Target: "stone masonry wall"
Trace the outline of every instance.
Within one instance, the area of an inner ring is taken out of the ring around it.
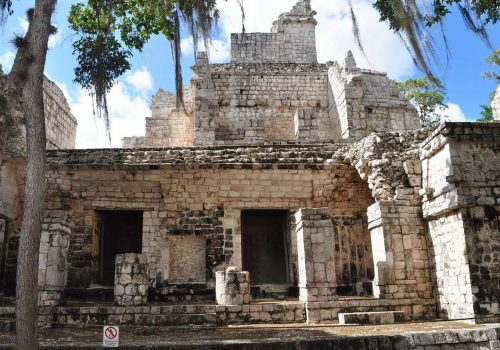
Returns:
[[[129,209],[142,210],[144,219],[142,253],[146,255],[151,278],[156,278],[159,272],[164,279],[173,270],[169,264],[168,251],[169,237],[204,237],[206,245],[206,258],[200,261],[207,265],[193,267],[197,277],[201,267],[206,271],[206,282],[213,285],[215,272],[231,265],[241,267],[241,209],[295,209],[308,206],[312,203],[328,203],[332,215],[336,217],[356,218],[372,200],[369,191],[351,166],[339,163],[327,165],[315,162],[308,164],[303,160],[314,150],[319,162],[333,155],[335,147],[323,145],[309,148],[286,147],[274,153],[265,148],[193,150],[186,149],[147,151],[92,151],[56,152],[49,154],[50,169],[48,173],[49,188],[48,209],[72,208],[73,222],[69,257],[70,267],[68,285],[84,287],[91,283],[97,270],[98,242],[96,209]],[[351,272],[368,270],[368,260],[360,259],[347,267]],[[356,224],[350,229],[354,236],[367,235],[366,226]],[[242,163],[247,157],[264,159],[246,168]],[[138,159],[138,165],[119,165],[119,159],[128,162]],[[110,162],[113,154],[117,156],[112,169],[101,161]],[[351,244],[348,240],[343,243],[339,239],[337,249],[350,251],[341,244]],[[143,163],[147,152],[150,165]],[[75,159],[86,160],[84,164],[78,165]],[[335,263],[341,268],[345,263],[339,260]],[[182,165],[177,162],[189,162],[190,165]],[[211,159],[212,164],[207,164],[205,160]],[[207,157],[208,152],[213,152],[213,156]],[[233,156],[235,164],[229,163]],[[282,163],[276,163],[277,159],[282,159]],[[217,158],[224,163],[217,164]]]
[[[453,212],[433,219],[428,222],[430,240],[432,248],[431,255],[435,262],[434,268],[435,268],[440,317],[452,319],[474,317],[474,311],[472,305],[472,294],[470,270],[468,266],[469,255],[465,238],[462,214]]]
[[[208,73],[198,75],[201,80],[197,94],[205,97],[206,104],[196,108],[196,120],[195,143],[203,145],[224,144],[260,143],[268,141],[296,140],[294,117],[298,109],[308,109],[317,115],[317,127],[320,140],[332,140],[332,133],[330,119],[327,112],[328,103],[326,91],[327,81],[326,66],[314,64],[272,64],[264,65],[249,63],[241,64],[211,65]],[[201,110],[210,112],[206,117]]]
[[[72,114],[67,100],[62,91],[55,83],[46,78],[44,80],[44,104],[46,124],[47,149],[73,149],[75,146],[76,132],[77,122],[75,118]]]
[[[408,101],[401,97],[399,90],[393,86],[385,73],[374,72],[353,67],[341,67],[334,64],[328,71],[329,83],[328,91],[329,105],[329,112],[332,119],[335,139],[360,139],[368,135],[372,132],[391,132],[416,130],[420,128],[420,122],[415,109]]]
[[[422,192],[424,217],[428,220],[429,234],[433,242],[438,284],[442,311],[450,318],[469,317],[472,312],[475,316],[500,314],[499,306],[500,274],[499,266],[500,246],[499,214],[500,194],[500,171],[498,167],[500,160],[500,126],[495,123],[486,124],[474,123],[445,123],[423,145],[421,155],[423,166],[423,187]],[[452,245],[459,245],[456,252],[451,253]]]
[[[499,315],[500,295],[500,247],[498,243],[500,239],[500,223],[499,219],[500,207],[485,207],[477,206],[453,211],[438,217],[429,219],[429,231],[435,263],[440,312],[442,317],[451,319]]]
[[[184,108],[176,109],[176,94],[161,89],[153,96],[151,106],[152,116],[146,118],[145,136],[141,136],[125,137],[121,140],[123,148],[147,148],[192,146],[194,139],[193,91],[192,86],[187,86],[183,88]]]
[[[13,126],[10,131],[7,152],[0,155],[0,219],[5,220],[6,228],[4,235],[0,240],[0,268],[3,275],[2,286],[11,290],[15,285],[15,281],[18,245],[24,194],[25,170],[25,129],[23,124]],[[74,149],[77,123],[71,112],[67,101],[61,89],[53,82],[45,77],[43,89],[44,109],[46,121],[46,127],[47,149]],[[3,78],[0,73],[0,86]],[[0,154],[2,151],[2,147],[0,147]]]
[[[317,62],[316,52],[315,27],[317,23],[314,18],[315,12],[311,10],[310,0],[301,0],[294,6],[290,12],[284,13],[274,22],[270,33],[243,33],[231,35],[231,60],[238,63],[249,62],[266,62],[271,63],[282,62],[305,63],[313,63]]]

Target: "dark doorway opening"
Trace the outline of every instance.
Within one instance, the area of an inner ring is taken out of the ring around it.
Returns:
[[[109,210],[111,211],[100,211],[101,223],[100,246],[99,273],[99,282],[104,286],[114,286],[115,264],[115,257],[117,254],[132,253],[142,253],[142,241],[143,215],[142,211]]]
[[[290,284],[288,253],[288,211],[282,210],[247,210],[242,212],[242,245],[243,269],[250,272],[251,283],[255,285],[264,284]]]

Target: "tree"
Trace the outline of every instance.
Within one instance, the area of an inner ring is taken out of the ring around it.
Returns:
[[[400,89],[403,96],[411,102],[416,108],[420,118],[422,127],[433,129],[437,128],[441,122],[442,114],[439,113],[439,110],[444,110],[449,107],[444,102],[445,97],[444,93],[431,82],[429,78],[425,77],[424,78],[414,79],[409,79],[403,82],[394,82],[395,86]]]
[[[482,123],[486,123],[490,122],[494,120],[493,115],[493,111],[491,106],[483,105],[481,105],[481,116],[482,116],[478,121]]]
[[[430,81],[439,86],[442,85],[432,72],[432,61],[438,60],[432,39],[431,28],[436,25],[440,25],[444,43],[449,59],[450,53],[448,49],[446,36],[443,31],[443,19],[450,13],[453,6],[457,7],[464,20],[466,27],[479,36],[492,49],[486,29],[486,24],[496,24],[500,18],[499,4],[498,0],[472,0],[468,1],[458,0],[442,0],[424,1],[420,4],[415,0],[374,0],[373,6],[380,13],[380,21],[386,21],[394,32],[402,39],[411,55],[416,66],[424,72]],[[353,31],[357,43],[361,46],[357,25],[351,0],[347,0],[351,13]]]
[[[484,123],[490,122],[494,120],[493,114],[493,110],[491,106],[491,102],[495,99],[496,91],[493,91],[489,97],[490,105],[480,105],[481,111],[481,118],[477,121]],[[497,50],[487,57],[486,62],[490,65],[496,66],[500,66],[500,50]],[[487,71],[482,73],[483,77],[494,80],[498,83],[500,83],[500,74],[496,72],[491,70],[492,71]]]
[[[38,260],[42,222],[45,203],[45,121],[43,103],[43,75],[48,45],[49,36],[54,33],[55,28],[51,24],[51,19],[57,0],[36,0],[34,9],[28,11],[27,15],[29,23],[28,30],[24,37],[18,36],[13,41],[18,49],[16,55],[13,66],[0,93],[5,104],[4,115],[6,123],[6,129],[12,129],[16,123],[25,123],[26,129],[26,183],[23,212],[17,263],[16,310],[16,349],[37,349]],[[3,15],[12,13],[12,1],[0,0],[0,8]]]
[[[6,146],[12,130],[24,123],[26,128],[26,182],[22,223],[17,263],[16,290],[16,349],[37,349],[38,262],[43,213],[45,205],[45,150],[46,144],[43,99],[43,77],[49,37],[56,29],[50,23],[57,0],[35,0],[35,7],[27,12],[29,25],[26,35],[14,37],[13,42],[18,48],[12,69],[4,82],[0,79],[0,153],[0,162],[7,152]],[[151,35],[161,33],[175,42],[176,70],[180,75],[180,18],[184,19],[193,33],[202,33],[208,39],[213,18],[217,18],[215,0],[159,0],[144,2],[137,0],[89,0],[87,5],[79,4],[73,11],[73,26],[80,31],[81,36],[74,46],[81,66],[76,69],[76,80],[86,87],[92,87],[99,107],[107,118],[107,107],[105,95],[119,75],[128,69],[127,63],[132,48],[140,49]],[[12,13],[12,0],[0,0],[1,21]],[[121,34],[120,40],[115,37],[117,32]]]
[[[498,49],[488,56],[486,60],[487,64],[492,66],[496,66],[496,68],[500,67],[500,49]],[[500,83],[500,73],[490,70],[488,71],[482,73],[482,74],[485,78],[494,80],[498,83]]]
[[[78,39],[73,43],[74,52],[77,56],[78,65],[75,71],[75,81],[90,91],[95,100],[97,115],[105,120],[109,136],[109,120],[106,95],[119,77],[131,68],[129,61],[134,50],[141,51],[148,40],[154,35],[162,34],[171,43],[174,61],[177,98],[177,107],[183,107],[180,35],[182,21],[186,24],[193,38],[194,48],[196,54],[199,38],[203,39],[207,48],[210,40],[210,33],[219,16],[216,6],[216,0],[153,0],[149,1],[133,0],[92,0],[85,3],[80,3],[72,6],[69,17],[71,28],[76,32]]]

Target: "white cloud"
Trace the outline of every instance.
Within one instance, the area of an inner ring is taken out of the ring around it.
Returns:
[[[147,68],[143,66],[143,67],[127,76],[126,80],[136,91],[142,93],[146,93],[153,89],[153,78],[150,72]]]
[[[13,64],[15,56],[15,53],[12,51],[8,51],[0,55],[0,64],[2,67],[3,72],[5,73],[9,72]]]
[[[62,36],[62,30],[59,26],[57,32],[49,37],[48,46],[49,49],[54,48],[60,40]],[[24,18],[19,16],[18,19],[18,23],[19,27],[23,30],[23,36],[27,33],[29,25],[29,22]]]
[[[468,121],[468,118],[467,118],[459,105],[454,103],[449,102],[448,104],[448,108],[446,109],[439,109],[437,113],[441,115],[441,118],[442,122],[464,122]]]
[[[19,27],[23,30],[23,35],[25,35],[27,33],[29,25],[29,23],[26,19],[22,17],[18,17],[18,23]]]
[[[348,10],[347,1],[312,0],[312,8],[317,12],[316,19],[318,23],[316,31],[318,58],[319,62],[324,62],[333,60],[342,61],[347,50],[352,49],[359,67],[388,72],[392,79],[402,79],[411,75],[414,70],[412,59],[399,39],[388,27],[385,23],[379,22],[379,14],[372,6],[371,1],[365,0],[353,0],[354,7],[361,32],[361,37],[366,53],[371,64],[364,58],[354,40],[351,23]],[[244,2],[246,19],[245,24],[247,32],[269,32],[272,22],[282,13],[290,10],[296,0],[252,0]],[[230,34],[241,32],[241,17],[239,8],[236,1],[229,1],[219,0],[218,5],[221,11],[221,18],[220,22],[223,28],[225,40],[228,44],[230,40]]]
[[[230,42],[227,40],[220,40],[214,39],[211,43],[209,51],[210,58],[210,62],[215,63],[220,63],[227,62],[230,57]],[[181,40],[181,51],[184,56],[193,56],[193,41],[192,37],[187,37]],[[199,41],[199,51],[205,51],[205,45],[203,41]]]
[[[108,102],[111,126],[111,131],[112,147],[121,147],[121,139],[126,136],[139,136],[144,135],[145,129],[145,118],[151,115],[149,104],[142,96],[132,96],[127,93],[126,87],[122,82],[113,87],[108,96]],[[103,121],[95,118],[93,114],[93,106],[91,98],[86,90],[80,89],[74,103],[71,103],[71,109],[78,121],[78,126],[76,140],[76,148],[105,148],[110,147],[109,141],[107,137],[105,125]]]
[[[49,37],[48,46],[49,50],[51,48],[54,48],[60,41],[62,37],[62,30],[59,26],[57,29],[57,32]]]

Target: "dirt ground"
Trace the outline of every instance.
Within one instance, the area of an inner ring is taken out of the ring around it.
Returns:
[[[500,324],[480,325],[474,325],[463,322],[442,322],[410,323],[393,325],[361,326],[287,324],[279,325],[256,325],[213,327],[130,327],[120,326],[120,343],[125,345],[131,342],[135,344],[165,342],[179,343],[197,341],[231,341],[288,339],[317,339],[341,336],[399,335],[404,333],[419,332],[432,332],[456,329],[466,329],[488,327],[500,327]],[[82,328],[66,328],[41,330],[39,336],[40,342],[46,345],[56,344],[58,345],[74,343],[83,344],[90,343],[94,344],[102,342],[102,327],[89,327]],[[14,333],[0,333],[0,345],[6,345],[14,343]]]

